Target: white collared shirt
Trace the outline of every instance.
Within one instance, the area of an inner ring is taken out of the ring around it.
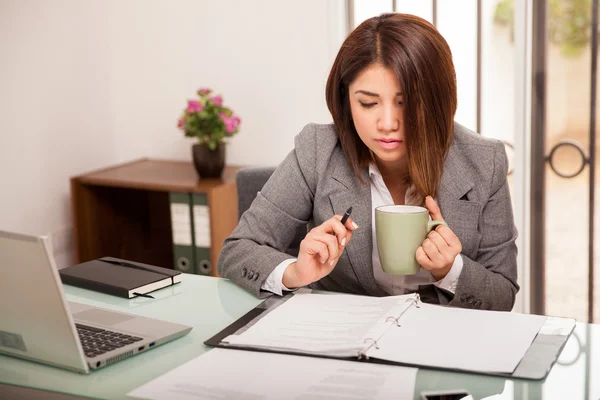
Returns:
[[[374,277],[378,286],[390,295],[404,294],[410,291],[417,291],[420,285],[432,284],[454,294],[458,280],[463,267],[463,260],[460,254],[457,255],[449,272],[442,280],[436,281],[429,271],[422,268],[414,275],[389,275],[382,270],[377,247],[375,223],[372,222],[372,238],[373,244],[372,261]],[[372,205],[372,221],[375,221],[375,208],[382,205],[394,204],[393,199],[380,173],[375,164],[371,163],[369,167],[369,171]],[[290,290],[283,285],[282,280],[284,272],[288,265],[296,261],[294,257],[279,264],[260,287],[260,288],[282,296],[284,290]],[[410,187],[405,196],[405,204],[409,204],[410,192]]]

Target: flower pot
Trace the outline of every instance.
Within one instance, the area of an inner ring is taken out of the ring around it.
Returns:
[[[225,145],[220,143],[219,143],[214,151],[204,145],[197,144],[192,146],[192,152],[194,165],[199,177],[204,179],[211,178],[220,178],[225,166]]]

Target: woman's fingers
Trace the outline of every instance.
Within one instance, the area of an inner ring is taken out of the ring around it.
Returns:
[[[448,245],[454,249],[459,253],[462,252],[462,245],[459,239],[453,231],[449,227],[441,225],[431,232],[435,232],[441,236]]]
[[[318,246],[313,244],[308,247],[315,255],[318,250],[320,257],[319,262],[333,265],[349,242],[352,237],[352,232],[355,228],[353,222],[349,218],[345,225],[341,224],[341,215],[336,215],[322,224],[312,229],[309,233],[306,238],[311,241],[316,241],[321,242],[326,248],[327,253],[325,257],[323,246]]]
[[[427,255],[425,251],[421,245],[417,250],[415,256],[417,261],[423,268],[427,270],[431,270],[433,268],[433,264],[431,260]]]
[[[300,245],[300,251],[295,266],[295,284],[303,286],[321,278],[332,271],[344,249],[348,244],[352,237],[352,231],[358,228],[352,220],[348,219],[345,225],[341,223],[341,216],[336,215],[313,229],[305,236]]]
[[[345,224],[341,223],[342,216],[336,215],[331,218],[318,227],[323,229],[326,233],[333,234],[338,238],[338,241],[341,247],[343,247],[347,245],[351,237],[351,232],[356,229],[353,222],[349,217]]]
[[[311,240],[317,241],[323,243],[327,247],[328,257],[320,260],[322,264],[326,262],[332,265],[335,260],[339,257],[340,251],[340,245],[338,244],[338,240],[335,236],[326,233],[324,234],[316,232],[312,235]]]
[[[312,256],[317,256],[320,263],[325,263],[329,258],[329,253],[328,246],[324,243],[307,237],[306,239],[301,242],[301,250],[304,250],[305,253]]]
[[[443,253],[450,250],[449,248],[449,244],[447,242],[439,233],[434,230],[432,230],[427,236],[436,246],[440,253]]]
[[[422,247],[425,252],[427,256],[433,263],[435,265],[439,264],[442,258],[442,255],[436,245],[431,239],[428,238],[423,241]]]
[[[344,243],[342,244],[342,248],[348,245],[348,244],[352,238],[353,232],[351,231],[347,231],[345,239],[346,239]]]
[[[436,246],[441,255],[440,262],[445,266],[453,263],[457,253],[459,252],[448,240],[439,233],[435,231],[429,233],[428,237]],[[458,247],[460,247],[460,242],[458,242]]]
[[[346,222],[341,226],[344,226],[347,230],[352,231],[358,229],[358,225],[354,222],[352,218],[349,217]],[[334,215],[333,219],[337,219],[341,223],[342,216],[338,215]]]

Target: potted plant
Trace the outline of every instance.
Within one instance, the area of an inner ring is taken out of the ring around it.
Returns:
[[[197,91],[197,99],[189,100],[186,107],[178,121],[177,127],[184,132],[186,137],[194,137],[199,140],[192,148],[192,154],[195,168],[200,178],[220,178],[225,165],[225,150],[226,140],[238,132],[241,121],[239,116],[235,115],[231,109],[223,105],[223,97],[219,95],[213,95],[211,89],[202,88]]]

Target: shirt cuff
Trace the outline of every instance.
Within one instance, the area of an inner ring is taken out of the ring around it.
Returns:
[[[290,289],[285,286],[282,281],[284,273],[286,269],[289,265],[298,260],[295,258],[291,258],[293,259],[288,259],[279,264],[271,273],[263,283],[261,286],[262,290],[268,291],[281,296],[283,295],[283,291],[292,291],[297,289]]]
[[[455,258],[454,262],[450,270],[446,276],[439,281],[434,282],[434,285],[439,288],[455,294],[458,280],[463,268],[463,261],[462,257],[459,253]]]

